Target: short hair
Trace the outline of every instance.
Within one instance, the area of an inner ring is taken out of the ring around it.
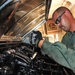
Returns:
[[[62,6],[58,8],[54,11],[54,12],[52,16],[52,19],[56,11],[57,12],[60,14],[63,12],[65,12],[67,9],[72,16],[73,16],[70,10],[67,8],[63,6]]]

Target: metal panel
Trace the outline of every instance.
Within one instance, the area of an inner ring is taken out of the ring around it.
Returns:
[[[36,28],[38,24],[42,22],[44,19],[45,21],[45,4],[43,3],[41,4],[32,10],[28,13],[24,15],[20,18],[18,22],[16,22],[14,26],[10,29],[6,35],[19,36],[23,37],[24,35],[25,37],[25,33],[26,34],[30,31],[34,29],[34,26]]]

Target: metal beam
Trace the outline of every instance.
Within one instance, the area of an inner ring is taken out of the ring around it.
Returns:
[[[46,4],[45,11],[45,18],[47,22],[49,14],[49,13],[51,5],[52,0],[46,0]]]

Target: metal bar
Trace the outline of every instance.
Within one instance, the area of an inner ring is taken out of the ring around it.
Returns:
[[[32,31],[37,29],[38,28],[46,22],[46,20],[44,20],[41,22],[31,30],[22,37],[22,40],[24,40],[27,35]]]
[[[45,19],[48,20],[48,17],[51,5],[52,0],[46,0],[46,4],[45,11]]]
[[[0,6],[0,11],[7,5],[13,1],[14,0],[6,0],[8,1],[4,2],[5,3]]]

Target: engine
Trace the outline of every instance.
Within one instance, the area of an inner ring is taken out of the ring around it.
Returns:
[[[14,42],[1,42],[0,45],[0,75],[74,75],[74,73],[70,70],[58,64],[51,59],[46,55],[45,56],[41,54],[40,49],[38,48],[34,48],[29,44],[24,43],[16,41]]]

